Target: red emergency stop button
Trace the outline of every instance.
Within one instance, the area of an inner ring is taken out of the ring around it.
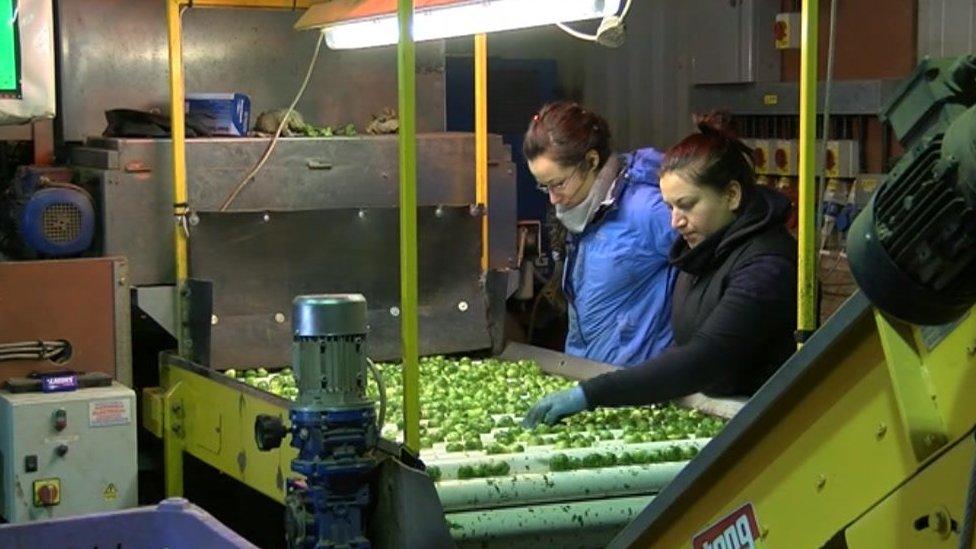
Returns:
[[[60,479],[55,478],[53,479],[42,479],[34,481],[33,485],[34,499],[34,507],[46,507],[58,505],[60,502],[61,491],[60,490]]]
[[[60,431],[64,430],[67,425],[67,417],[65,409],[59,409],[55,411],[53,417],[53,421],[55,430]]]
[[[787,37],[788,31],[788,27],[785,21],[776,21],[774,25],[773,32],[774,39],[776,42],[780,42],[784,41]]]

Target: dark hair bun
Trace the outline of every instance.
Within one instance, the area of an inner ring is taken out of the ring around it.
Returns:
[[[523,142],[523,153],[528,160],[532,160],[541,155],[547,155],[561,165],[570,166],[582,163],[590,150],[597,151],[599,158],[599,165],[602,166],[610,154],[610,144],[611,134],[609,126],[604,118],[579,104],[571,101],[557,101],[543,106],[537,114],[532,117]]]
[[[731,113],[727,110],[713,110],[706,113],[697,113],[692,115],[694,123],[701,133],[718,132],[735,138],[737,133],[734,129]]]

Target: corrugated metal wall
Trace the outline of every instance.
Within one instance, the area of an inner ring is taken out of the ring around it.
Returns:
[[[627,21],[627,40],[624,46],[614,50],[595,45],[585,45],[581,78],[583,85],[583,100],[608,118],[619,150],[625,150],[649,145],[664,150],[692,130],[688,97],[691,81],[690,63],[688,42],[701,32],[688,17],[687,7],[684,3],[664,0],[635,1]]]
[[[59,0],[61,114],[65,140],[74,141],[102,132],[105,126],[104,110],[114,108],[150,109],[158,106],[168,113],[167,48],[164,3],[160,0]],[[284,11],[190,9],[184,16],[184,59],[188,92],[245,92],[252,98],[252,123],[263,109],[288,107],[304,75],[317,37],[314,32],[297,32],[292,27],[300,13]],[[315,73],[299,109],[309,121],[320,125],[354,123],[362,130],[372,114],[397,103],[395,47],[337,52],[323,47]],[[418,131],[435,131],[444,129],[444,107],[443,42],[418,45]]]
[[[976,0],[918,0],[918,56],[944,57],[969,53],[976,53]]]
[[[690,84],[690,64],[688,42],[703,32],[689,18],[684,2],[661,0],[635,0],[627,20],[627,36],[625,45],[617,50],[573,38],[554,27],[493,34],[489,38],[489,56],[513,59],[551,58],[557,60],[561,91],[564,96],[578,100],[608,118],[614,137],[614,147],[622,151],[649,145],[665,149],[692,130],[687,97]],[[448,53],[462,55],[471,53],[470,38],[448,41]],[[590,33],[597,27],[595,21],[573,26]]]

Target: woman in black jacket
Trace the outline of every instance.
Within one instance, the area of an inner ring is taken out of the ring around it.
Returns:
[[[687,137],[665,153],[660,175],[661,195],[672,210],[671,226],[683,236],[671,248],[670,260],[680,271],[673,294],[672,325],[675,345],[641,365],[604,374],[583,382],[571,389],[547,396],[530,410],[524,422],[529,427],[541,422],[552,424],[561,418],[600,406],[644,405],[661,402],[698,392],[713,396],[751,396],[793,352],[796,308],[796,242],[784,226],[791,212],[788,198],[756,184],[750,150],[730,133],[701,123],[700,132]]]

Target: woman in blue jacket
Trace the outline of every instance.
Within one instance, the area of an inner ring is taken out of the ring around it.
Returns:
[[[790,214],[790,202],[785,196],[757,185],[750,149],[720,126],[715,128],[707,118],[699,126],[700,131],[685,138],[666,153],[660,170],[662,195],[672,211],[672,225],[681,235],[670,252],[671,263],[680,270],[674,291],[672,323],[675,345],[642,364],[604,374],[584,381],[575,387],[546,396],[527,413],[524,424],[529,427],[541,422],[550,424],[587,409],[603,406],[645,405],[666,401],[700,391],[710,396],[749,396],[755,393],[795,350],[793,337],[796,309],[796,243],[785,226]]]
[[[662,200],[657,176],[663,154],[651,148],[640,149],[626,154],[611,153],[609,126],[603,118],[578,104],[566,101],[547,104],[533,117],[525,136],[523,151],[541,192],[547,193],[559,220],[569,230],[563,285],[569,311],[569,328],[565,348],[568,354],[624,367],[640,364],[658,354],[671,344],[670,299],[677,271],[668,263],[668,252],[677,234],[670,229],[670,213]]]

